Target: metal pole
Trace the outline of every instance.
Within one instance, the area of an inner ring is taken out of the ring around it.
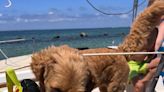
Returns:
[[[160,60],[160,62],[157,68],[157,70],[153,78],[152,82],[150,86],[150,92],[155,92],[155,88],[159,78],[161,70],[162,71],[164,67],[164,54],[163,54]]]
[[[134,0],[133,7],[133,12],[132,16],[133,14],[132,19],[132,23],[134,21],[137,15],[138,5],[138,0]]]

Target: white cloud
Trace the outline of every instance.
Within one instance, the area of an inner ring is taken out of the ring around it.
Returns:
[[[42,20],[39,19],[31,19],[28,21],[33,22],[37,22]]]
[[[1,14],[0,12],[0,17],[3,16],[2,12]]]
[[[30,21],[27,19],[25,19],[24,22],[26,22],[26,23]]]
[[[78,14],[73,15],[76,17],[80,17],[80,15]]]
[[[38,19],[23,19],[18,17],[17,19],[16,17],[16,22],[27,22],[25,23],[30,22],[37,22],[42,20]]]
[[[94,14],[97,16],[98,16],[101,14],[99,13]]]
[[[125,19],[129,17],[128,14],[127,14],[120,15],[120,18]]]
[[[51,11],[47,13],[49,14],[50,15],[54,14],[55,13]]]
[[[16,22],[20,22],[21,20],[21,18],[16,18]]]
[[[7,21],[0,20],[0,24],[4,24],[8,22]]]
[[[73,21],[77,19],[73,18],[58,18],[56,19],[51,19],[47,21],[50,22],[56,22],[69,21]]]

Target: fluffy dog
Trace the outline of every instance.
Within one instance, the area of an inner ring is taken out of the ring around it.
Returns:
[[[130,32],[123,42],[118,48],[124,52],[129,52],[146,51],[150,51],[151,47],[152,49],[155,42],[154,42],[156,38],[157,32],[158,31],[154,31],[156,27],[161,21],[161,16],[164,15],[164,0],[155,0],[153,4],[146,9],[140,14],[138,16],[132,25],[131,28]],[[142,55],[128,55],[127,58],[129,60],[137,60],[139,59],[139,61],[142,60],[146,56]],[[140,57],[140,60],[139,58],[136,57]],[[143,58],[141,58],[142,56]]]
[[[32,59],[33,63],[32,61],[31,67],[33,71],[36,76],[36,79],[38,79],[41,87],[41,91],[44,92],[85,92],[86,79],[87,79],[89,72],[88,74],[86,62],[85,64],[83,60],[82,55],[78,54],[76,49],[70,48],[66,46],[55,47],[53,46],[34,54],[33,53]]]
[[[31,67],[36,77],[39,81],[41,87],[41,91],[44,92],[91,92],[92,88],[99,87],[100,91],[103,92],[123,92],[125,88],[128,78],[129,68],[127,62],[130,60],[143,60],[145,57],[145,55],[128,55],[106,56],[87,56],[85,57],[80,54],[89,53],[95,53],[122,52],[126,52],[147,51],[151,51],[155,42],[156,37],[157,33],[154,29],[155,27],[160,21],[161,16],[164,15],[164,1],[162,0],[157,0],[159,1],[155,1],[152,5],[139,15],[133,24],[129,34],[127,36],[122,44],[118,46],[118,49],[99,48],[93,49],[83,50],[79,51],[75,49],[68,47],[64,46],[56,47],[50,47],[41,51],[41,52],[36,53],[32,56],[32,60]]]
[[[106,92],[108,90],[113,90],[113,92],[120,92],[117,90],[123,90],[126,88],[124,88],[126,84],[129,69],[124,56],[101,56],[84,58],[81,54],[84,51],[85,53],[93,51],[95,54],[95,50],[92,49],[88,50],[78,51],[78,50],[71,48],[67,46],[63,46],[55,47],[54,46],[43,50],[37,53],[33,54],[31,67],[37,79],[38,79],[41,86],[41,90],[44,92],[91,92],[92,89],[98,86],[99,86],[102,91],[102,92]],[[116,50],[105,48],[101,48],[99,49],[95,49],[102,52],[119,52]],[[104,89],[108,87],[108,86],[111,88],[106,89]],[[121,73],[121,78],[120,76]]]

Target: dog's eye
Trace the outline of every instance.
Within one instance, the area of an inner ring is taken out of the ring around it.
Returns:
[[[54,89],[50,92],[63,92],[58,88],[52,88]]]

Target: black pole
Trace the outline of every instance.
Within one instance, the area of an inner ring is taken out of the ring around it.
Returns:
[[[150,86],[150,92],[155,92],[155,88],[159,78],[161,70],[162,71],[164,67],[164,56],[163,54],[160,60],[160,62],[157,68],[157,70],[153,78],[152,82]]]

